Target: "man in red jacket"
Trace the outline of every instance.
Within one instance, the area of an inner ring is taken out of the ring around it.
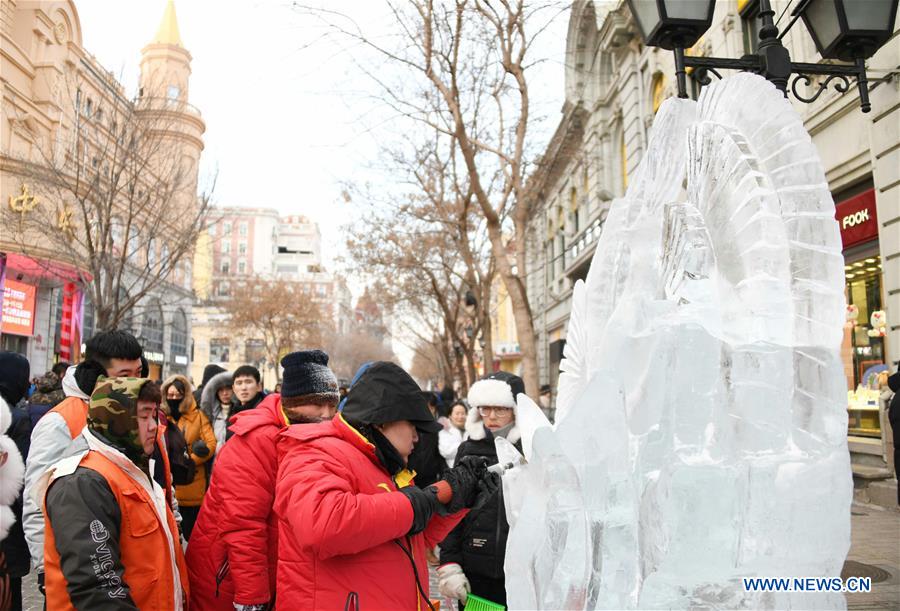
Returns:
[[[337,379],[328,367],[328,355],[320,350],[293,352],[281,360],[284,371],[282,394],[270,394],[254,409],[238,413],[230,419],[232,436],[216,458],[212,479],[188,547],[187,560],[191,586],[191,608],[200,610],[243,611],[261,611],[269,608],[275,597],[278,535],[276,517],[272,511],[277,470],[276,437],[289,424],[318,423],[333,417],[339,396]]]
[[[431,608],[426,551],[441,541],[479,499],[496,489],[497,482],[467,463],[443,474],[453,493],[446,506],[438,501],[435,487],[421,489],[411,484],[414,474],[405,469],[417,437],[416,429],[435,431],[442,429],[431,414],[418,386],[405,371],[393,363],[375,362],[362,373],[350,389],[339,415],[331,421],[309,426],[292,426],[282,433],[278,442],[280,458],[275,507],[279,520],[279,541],[277,610],[318,609],[380,609],[402,610]]]

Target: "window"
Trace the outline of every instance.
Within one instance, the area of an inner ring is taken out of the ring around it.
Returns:
[[[167,88],[167,98],[170,100],[178,100],[180,97],[180,88],[176,85],[169,85]]]
[[[758,0],[738,0],[738,4],[741,20],[745,53],[750,54],[756,53],[758,49],[758,44],[760,24],[759,15],[759,4]]]
[[[232,231],[232,223],[230,222],[224,222],[223,227],[223,235],[230,235]]]
[[[217,295],[221,297],[225,297],[229,296],[230,292],[230,284],[227,282],[220,282],[217,287],[217,292],[216,290]]]
[[[664,99],[665,81],[665,77],[663,73],[659,73],[654,76],[652,83],[652,108],[655,115]]]
[[[93,110],[93,102],[89,97],[86,101],[84,112],[85,116],[89,118],[91,117]]]
[[[222,261],[220,267],[220,271],[222,274],[226,274],[230,273],[230,265],[229,261]]]
[[[171,345],[171,353],[174,355],[187,355],[187,342],[188,338],[186,317],[183,310],[179,309],[175,314],[172,322]]]
[[[212,338],[210,342],[209,362],[213,363],[218,362],[229,362],[230,358],[230,342],[229,338]]]
[[[163,352],[163,337],[164,333],[162,308],[158,301],[147,306],[142,321],[142,326],[143,346],[146,351]]]
[[[148,267],[152,268],[156,266],[157,261],[156,242],[154,238],[152,238],[148,241],[147,252],[147,263]]]
[[[246,255],[247,249],[247,245],[244,241],[239,244],[238,254],[241,255]]]
[[[83,312],[82,335],[81,341],[84,342],[93,336],[95,331],[95,311],[89,292],[85,292],[83,300]]]
[[[265,341],[258,339],[248,339],[245,343],[245,362],[248,363],[253,364],[260,368],[266,359]]]
[[[216,225],[217,224],[213,223],[209,225],[208,230],[208,235],[211,236],[215,236],[217,232],[216,229]]]
[[[238,273],[242,274],[246,273],[246,262],[242,260],[241,259],[238,263],[237,269]]]
[[[220,249],[221,253],[226,254],[230,253],[230,241],[224,240],[221,243]]]
[[[239,232],[240,236],[247,236],[248,230],[248,226],[246,222],[241,222],[239,226]]]

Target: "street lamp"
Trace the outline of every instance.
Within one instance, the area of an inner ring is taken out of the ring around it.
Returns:
[[[834,88],[842,93],[849,89],[851,78],[856,78],[862,112],[870,112],[865,62],[890,38],[896,16],[898,0],[869,0],[865,2],[841,0],[802,0],[791,14],[793,18],[781,34],[774,23],[770,0],[759,0],[759,18],[761,22],[757,52],[738,59],[685,56],[684,50],[694,44],[710,26],[716,0],[627,0],[646,45],[673,50],[675,55],[675,70],[679,97],[687,98],[686,67],[706,70],[721,78],[718,69],[739,69],[761,74],[787,95],[787,87],[791,74],[796,75],[791,84],[792,92],[798,100],[808,103],[814,102],[835,78],[841,80]],[[854,62],[850,65],[792,62],[788,51],[780,40],[800,17],[805,22],[822,57]],[[810,75],[822,75],[828,77],[811,97],[806,97],[797,90],[798,81],[811,82]]]

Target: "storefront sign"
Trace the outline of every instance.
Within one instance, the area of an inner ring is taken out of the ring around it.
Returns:
[[[145,350],[144,353],[145,358],[150,362],[162,364],[164,361],[164,354],[160,352],[153,351],[149,351]]]
[[[14,280],[7,278],[3,286],[2,321],[2,333],[29,336],[33,335],[36,287]]]
[[[836,219],[839,224],[843,246],[844,249],[865,242],[876,239],[878,235],[878,229],[875,194],[874,189],[870,189],[865,192],[836,204]]]

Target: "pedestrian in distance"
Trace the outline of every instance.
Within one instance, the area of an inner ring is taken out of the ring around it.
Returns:
[[[56,611],[99,609],[110,610],[172,611],[186,609],[188,592],[187,574],[175,516],[166,499],[165,491],[150,475],[152,467],[150,456],[156,447],[159,405],[161,400],[159,386],[144,378],[110,378],[100,377],[90,400],[88,424],[71,446],[69,455],[53,465],[39,485],[47,490],[42,496],[47,524],[44,557],[47,608]]]
[[[235,415],[243,411],[255,408],[259,405],[266,395],[262,387],[260,371],[255,367],[250,365],[242,365],[235,370],[233,377],[232,386],[234,394],[233,407],[231,413]],[[227,438],[231,437],[230,428],[225,437]]]
[[[175,494],[182,520],[181,526],[185,539],[189,541],[193,527],[199,513],[207,487],[206,467],[216,450],[216,439],[211,425],[206,417],[196,405],[189,381],[185,376],[177,375],[169,377],[161,388],[169,426],[177,427],[184,438],[188,455],[195,465],[193,481],[187,484],[175,486]]]
[[[351,387],[339,415],[327,423],[288,427],[279,437],[279,466],[275,503],[279,526],[277,610],[316,609],[431,609],[425,551],[440,541],[481,497],[490,494],[497,484],[496,479],[466,464],[444,474],[452,496],[446,504],[439,501],[436,486],[423,489],[415,486],[406,464],[417,438],[417,429],[436,432],[441,428],[429,411],[419,387],[403,369],[390,362],[372,362]]]
[[[275,599],[278,525],[273,508],[277,470],[277,437],[290,423],[308,425],[330,420],[334,415],[339,398],[337,380],[328,366],[328,355],[319,349],[290,353],[280,361],[284,369],[283,394],[270,394],[254,409],[233,416],[233,435],[226,448],[218,454],[216,467],[187,552],[191,588],[191,608],[212,611],[257,611],[268,608]],[[208,385],[217,383],[214,377]]]
[[[459,400],[452,404],[449,411],[449,415],[443,429],[439,434],[439,451],[447,466],[451,468],[454,464],[458,448],[461,443],[468,438],[465,426],[469,409],[465,401]]]
[[[65,394],[62,388],[62,379],[70,365],[66,362],[61,362],[54,365],[49,372],[35,380],[35,392],[29,396],[27,409],[31,422],[32,428],[36,425],[38,420],[47,412],[65,399]]]
[[[480,508],[469,513],[441,543],[441,563],[438,572],[441,594],[459,600],[459,609],[463,609],[470,593],[498,604],[506,604],[504,561],[509,528],[502,499],[502,489],[498,488]],[[519,377],[503,371],[493,373],[473,384],[469,390],[468,401],[471,407],[466,420],[467,440],[462,442],[457,450],[456,463],[463,462],[474,457],[486,461],[488,465],[497,464],[498,460],[494,441],[495,437],[504,437],[521,451],[520,434],[515,422],[516,397],[524,391],[524,381]]]
[[[197,404],[201,404],[202,400],[202,394],[208,383],[216,376],[226,371],[226,369],[218,364],[210,363],[205,366],[200,385],[194,390],[194,397]]]
[[[41,417],[33,429],[26,467],[23,518],[23,526],[33,566],[36,570],[39,589],[43,590],[44,516],[34,494],[34,489],[38,480],[50,466],[63,458],[72,441],[81,434],[87,422],[88,403],[98,377],[134,377],[146,375],[141,346],[135,337],[126,331],[112,330],[96,334],[86,343],[84,362],[69,368],[63,376],[62,385],[66,398]]]
[[[204,387],[200,402],[201,411],[205,414],[213,428],[216,439],[216,454],[220,453],[225,445],[227,434],[228,422],[232,414],[232,404],[234,395],[232,385],[233,376],[230,372],[224,371],[217,374],[207,381]]]

